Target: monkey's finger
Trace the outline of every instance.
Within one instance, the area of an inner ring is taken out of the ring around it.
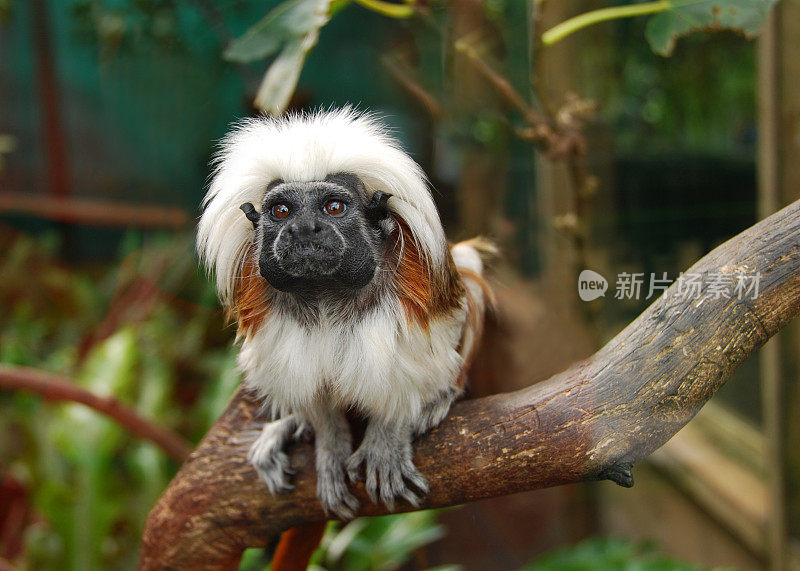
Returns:
[[[405,486],[398,494],[410,504],[415,507],[419,507],[421,500],[409,487]]]
[[[395,499],[400,498],[404,499],[414,506],[418,506],[420,500],[409,488],[404,481],[403,477],[403,473],[401,469],[395,468],[391,474],[391,492]]]
[[[392,466],[384,465],[379,469],[380,487],[380,495],[381,501],[390,511],[394,511],[395,507],[395,493],[393,480],[396,474],[400,479],[400,484],[402,487],[402,477]]]
[[[404,468],[403,473],[404,478],[417,488],[424,496],[429,492],[429,485],[425,477],[415,468],[413,464],[409,462]]]
[[[280,471],[272,470],[257,469],[257,473],[259,474],[261,480],[265,483],[272,494],[277,494],[294,489],[294,486],[289,483],[284,475]]]
[[[373,503],[378,503],[378,475],[376,470],[371,466],[367,464],[366,469],[365,489],[370,499]]]
[[[396,499],[397,498],[402,497],[412,505],[416,507],[420,504],[420,499],[409,487],[404,480],[404,471],[401,469],[396,469],[392,471],[391,477],[392,493]]]
[[[355,496],[347,492],[343,498],[344,502],[353,514],[359,505],[358,501]]]
[[[361,474],[361,466],[363,462],[363,457],[359,450],[358,450],[348,458],[345,465],[348,477],[352,483],[364,481],[364,478]]]
[[[343,494],[336,498],[329,498],[321,501],[323,509],[327,515],[333,514],[343,520],[349,520],[354,518],[355,511],[358,507],[358,501],[350,492],[345,490]]]
[[[283,486],[281,482],[277,481],[271,477],[271,475],[264,472],[259,471],[260,478],[266,485],[271,494],[275,495],[279,493]]]
[[[335,516],[344,521],[351,520],[354,518],[354,511],[342,505],[340,505],[331,508],[331,511]],[[327,510],[325,514],[330,515]]]
[[[348,468],[348,472],[347,470],[349,480],[353,483],[363,482],[364,478],[359,469],[354,469]]]

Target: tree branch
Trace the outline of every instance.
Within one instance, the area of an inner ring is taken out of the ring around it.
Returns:
[[[98,199],[66,197],[52,197],[25,193],[0,191],[0,213],[7,212],[35,216],[64,223],[102,226],[121,227],[184,229],[189,221],[189,217],[181,208],[153,205],[141,205]]]
[[[633,485],[630,467],[662,445],[686,424],[745,359],[800,312],[800,200],[712,251],[686,272],[704,276],[702,297],[678,296],[675,285],[591,358],[543,382],[515,392],[458,403],[442,424],[416,441],[415,464],[429,480],[431,489],[423,508],[439,507],[583,480],[610,479],[624,486]],[[265,545],[284,529],[325,518],[316,497],[312,447],[308,444],[294,444],[290,452],[296,472],[294,492],[272,497],[244,457],[251,441],[241,431],[258,427],[258,402],[241,390],[166,490],[149,516],[143,540],[141,568],[188,568],[223,569],[236,565],[245,547]],[[761,277],[758,299],[716,298],[705,288],[712,273],[734,277],[738,272]],[[385,508],[369,503],[361,485],[355,490],[363,505],[358,515],[385,514]]]
[[[190,445],[180,436],[156,425],[140,416],[133,410],[119,403],[115,398],[96,395],[68,380],[34,368],[4,365],[0,364],[0,389],[16,391],[21,390],[34,393],[47,400],[76,402],[89,407],[113,419],[134,435],[150,440],[179,462],[186,460],[191,450]]]

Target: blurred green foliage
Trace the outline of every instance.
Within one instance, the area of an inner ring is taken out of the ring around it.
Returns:
[[[339,569],[351,571],[367,571],[375,569],[397,569],[410,560],[414,551],[444,536],[446,531],[437,522],[439,511],[430,510],[403,514],[399,517],[394,515],[357,519],[343,526],[332,525],[311,562],[312,567],[326,569]]]
[[[112,396],[160,426],[179,431],[197,441],[222,410],[238,382],[234,352],[215,303],[212,286],[198,274],[191,245],[186,238],[171,240],[158,239],[125,255],[121,265],[79,271],[64,266],[53,256],[58,244],[52,238],[38,240],[23,236],[0,236],[0,247],[5,252],[0,264],[0,362],[38,367],[67,376],[95,394]],[[126,433],[116,422],[79,404],[47,403],[32,395],[0,393],[0,433],[7,436],[0,441],[0,466],[28,488],[36,522],[27,529],[24,567],[39,569],[107,569],[135,567],[140,534],[148,512],[178,466],[151,442],[139,440]]]
[[[607,538],[591,538],[571,547],[554,551],[537,559],[524,568],[524,571],[700,571],[703,567],[681,561],[663,554],[651,543],[645,542],[636,544],[621,539]]]
[[[667,9],[650,18],[647,24],[646,36],[651,48],[659,54],[667,56],[671,54],[678,39],[693,33],[726,30],[732,30],[752,38],[758,35],[768,16],[770,9],[778,0],[717,0],[713,2],[682,2],[672,0]]]
[[[755,153],[756,108],[755,103],[755,44],[732,32],[691,35],[680,42],[669,59],[655,54],[641,41],[647,22],[641,19],[615,21],[611,27],[612,41],[588,42],[581,54],[580,68],[587,94],[600,103],[600,118],[607,127],[619,154],[638,156],[662,153],[702,154],[729,157],[752,157]]]
[[[442,510],[424,511],[357,519],[344,524],[335,520],[329,523],[319,548],[315,552],[309,564],[309,571],[359,571],[382,570],[391,571],[403,568],[414,561],[414,552],[444,536],[447,531],[436,521]],[[263,550],[251,549],[246,551],[239,571],[258,571],[269,568],[267,557]],[[457,569],[457,566],[444,566],[436,569]],[[411,568],[420,568],[418,564]]]

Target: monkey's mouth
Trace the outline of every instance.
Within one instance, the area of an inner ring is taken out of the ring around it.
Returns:
[[[311,279],[331,276],[336,273],[342,263],[342,251],[328,245],[316,243],[308,243],[302,244],[294,243],[283,246],[276,253],[276,258],[279,266],[285,273],[294,278],[302,278]]]

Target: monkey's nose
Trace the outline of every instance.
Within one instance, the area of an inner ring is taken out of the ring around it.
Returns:
[[[294,222],[288,226],[286,231],[293,237],[304,237],[319,233],[322,229],[322,225],[316,220],[303,220]]]

